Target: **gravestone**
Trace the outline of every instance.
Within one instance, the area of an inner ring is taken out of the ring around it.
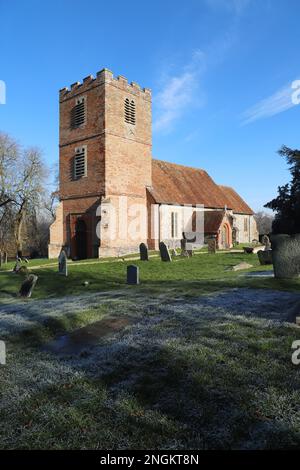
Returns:
[[[66,254],[64,250],[61,250],[58,260],[59,264],[58,266],[59,268],[59,274],[66,276],[68,275],[67,266],[67,258]]]
[[[300,276],[300,234],[291,235],[283,234],[276,235],[272,235],[271,239],[272,243],[273,262],[274,268],[274,274],[276,278],[288,279],[297,278]]]
[[[138,267],[134,265],[130,265],[128,266],[127,267],[127,284],[132,285],[138,285],[139,283],[139,267]]]
[[[254,250],[254,247],[244,247],[243,249],[244,253],[249,254],[253,254]]]
[[[26,278],[22,284],[20,289],[19,294],[21,297],[30,298],[32,294],[32,292],[35,286],[38,279],[38,276],[31,274]]]
[[[212,238],[208,239],[208,253],[216,253],[217,243],[216,245],[216,240],[215,238]]]
[[[183,238],[182,238],[180,242],[181,248],[181,256],[188,257],[189,255],[188,251],[187,250],[187,240]]]
[[[8,258],[7,252],[4,252],[4,264],[7,264]]]
[[[172,259],[170,255],[169,250],[167,246],[164,242],[160,242],[159,244],[159,248],[161,259],[161,260],[165,262],[169,262],[173,260]]]
[[[18,257],[17,260],[13,269],[14,274],[15,273],[18,273],[20,271],[21,265],[21,261]]]
[[[140,256],[140,260],[143,261],[147,261],[149,260],[148,253],[148,248],[146,244],[145,243],[141,243],[139,246]]]
[[[18,273],[18,274],[22,275],[26,275],[27,276],[29,272],[27,267],[23,265],[19,268]]]
[[[269,265],[273,264],[273,255],[272,250],[259,250],[257,253],[259,260],[260,264],[263,265]]]
[[[271,250],[271,243],[269,237],[266,235],[265,234],[262,238],[262,244],[265,246],[264,250],[266,251]]]

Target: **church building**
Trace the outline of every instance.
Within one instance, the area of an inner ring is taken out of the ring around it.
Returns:
[[[104,69],[95,76],[87,76],[82,83],[77,82],[60,91],[59,180],[59,203],[56,213],[56,218],[50,229],[49,258],[56,258],[63,247],[72,259],[114,256],[137,252],[140,242],[146,243],[150,249],[157,249],[160,241],[166,241],[170,247],[180,246],[180,241],[193,225],[195,213],[202,212],[204,239],[215,237],[218,248],[230,248],[234,242],[247,243],[259,238],[252,209],[231,187],[218,185],[204,170],[157,160],[152,157],[152,136],[151,91],[134,82],[130,83],[122,76],[115,78],[109,69]]]

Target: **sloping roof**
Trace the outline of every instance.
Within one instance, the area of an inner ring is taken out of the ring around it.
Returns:
[[[176,204],[202,204],[206,207],[215,208],[224,208],[225,203],[223,193],[207,173],[206,171],[158,160],[152,160],[152,188],[149,190],[157,203]]]
[[[231,208],[234,212],[238,213],[247,214],[253,214],[253,211],[239,195],[233,188],[226,186],[219,185],[219,187],[223,193],[224,195],[224,199],[226,200],[226,204],[228,208]]]
[[[239,197],[235,191],[229,188],[236,196],[229,196],[223,186],[218,186],[204,170],[153,159],[152,162],[152,187],[147,189],[157,203],[172,204],[192,204],[190,205],[202,204],[207,208],[216,208],[224,209],[225,205],[228,209],[232,209],[237,212],[253,214],[248,205]],[[232,204],[240,210],[231,207]]]

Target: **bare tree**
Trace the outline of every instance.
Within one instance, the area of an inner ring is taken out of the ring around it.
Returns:
[[[52,181],[50,184],[53,190],[52,190],[49,195],[49,192],[46,193],[44,202],[43,206],[50,215],[52,221],[55,219],[57,206],[59,201],[59,176],[58,165],[54,165],[51,170],[51,172],[54,176]]]
[[[9,246],[11,251],[12,244],[21,256],[22,252],[26,222],[32,225],[33,217],[49,198],[46,185],[46,177],[47,171],[42,159],[42,154],[40,150],[36,148],[22,149],[16,141],[6,134],[0,132],[0,250],[5,250],[5,246]]]
[[[13,201],[13,196],[16,192],[17,188],[17,184],[16,177],[18,170],[19,166],[20,154],[20,148],[16,140],[15,140],[8,135],[0,132],[0,209],[7,205]]]
[[[260,211],[254,215],[257,225],[258,231],[260,235],[267,234],[271,233],[272,229],[272,225],[274,218],[274,216],[263,211]]]
[[[15,225],[15,231],[14,231],[17,250],[19,255],[22,255],[23,242],[22,233],[26,216],[37,210],[41,205],[45,191],[45,187],[46,169],[42,159],[41,151],[36,148],[31,148],[22,152],[22,165],[17,178],[18,190],[13,197],[13,203],[16,208]]]

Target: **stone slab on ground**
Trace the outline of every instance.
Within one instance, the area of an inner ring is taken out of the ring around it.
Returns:
[[[73,331],[70,333],[61,336],[45,345],[44,350],[55,353],[74,354],[80,353],[88,348],[99,344],[104,337],[115,333],[125,329],[129,325],[133,324],[135,320],[134,318],[127,316],[122,316],[113,318],[107,318],[97,321],[86,326]]]
[[[232,270],[235,271],[244,270],[248,269],[253,268],[253,265],[245,262],[242,262],[232,267]]]

